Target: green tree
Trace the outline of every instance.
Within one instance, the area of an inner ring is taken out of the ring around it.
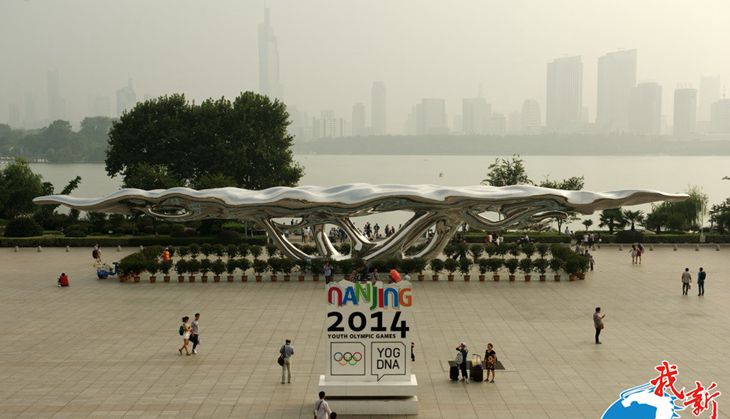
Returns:
[[[710,217],[710,221],[714,226],[720,233],[724,233],[728,230],[730,230],[730,198],[728,198],[723,202],[713,206],[709,212]]]
[[[32,172],[27,162],[21,159],[16,159],[16,161],[5,167],[0,173],[0,218],[4,218],[8,219],[16,216],[33,212],[36,208],[32,201],[36,197],[44,193],[43,181],[41,176]]]
[[[644,222],[645,218],[643,211],[639,210],[635,211],[627,210],[623,210],[622,213],[624,219],[630,226],[630,231],[635,231],[635,226],[638,222],[640,224]]]
[[[582,223],[586,228],[586,232],[593,224],[593,220],[589,219],[586,219],[582,221]]]
[[[611,234],[617,229],[623,229],[627,223],[622,212],[621,208],[615,208],[613,209],[607,209],[602,211],[600,215],[600,220],[599,227],[607,227]]]
[[[122,175],[127,186],[142,187],[133,173],[144,163],[171,177],[175,184],[199,187],[236,186],[251,189],[262,189],[274,186],[294,186],[302,176],[303,169],[294,162],[291,148],[293,137],[287,134],[289,116],[283,103],[252,92],[244,92],[231,101],[224,98],[207,100],[198,105],[188,102],[184,95],[176,94],[142,102],[115,122],[109,134],[109,146],[106,162],[107,173],[111,176]]]
[[[530,185],[532,183],[527,174],[523,161],[519,155],[513,155],[510,161],[502,158],[497,158],[493,164],[489,165],[487,176],[481,183],[486,185],[498,187],[523,184]]]
[[[546,178],[537,186],[555,189],[566,190],[582,190],[584,186],[584,176],[574,176],[569,178],[560,180],[553,180]],[[577,212],[570,211],[566,213],[566,217],[555,217],[551,219],[557,223],[557,230],[558,232],[562,231],[562,226],[566,219],[573,221],[577,220]]]

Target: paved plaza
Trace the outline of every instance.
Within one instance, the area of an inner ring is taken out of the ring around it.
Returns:
[[[129,283],[95,279],[90,249],[45,249],[41,254],[32,249],[13,250],[0,248],[0,319],[0,417],[259,418],[310,418],[325,360],[324,282],[297,282],[231,283]],[[695,380],[718,382],[719,390],[730,393],[730,249],[663,248],[647,252],[641,266],[632,266],[628,252],[605,247],[594,253],[597,265],[584,281],[539,282],[509,281],[467,282],[429,281],[415,284],[412,332],[416,347],[415,373],[419,382],[419,418],[598,418],[623,390],[646,382],[655,376],[654,367],[664,358],[680,366],[679,384],[692,388]],[[496,384],[449,382],[447,365],[460,341],[465,341],[473,352],[483,355],[487,342],[492,342],[507,371],[497,371]],[[200,354],[179,357],[180,338],[177,329],[182,315],[202,312]],[[275,361],[279,347],[287,337],[292,339],[295,350],[292,385],[280,385],[280,369]],[[700,265],[708,271],[705,297],[698,297],[694,285],[689,296],[681,296],[680,274],[686,265],[695,274]],[[606,314],[602,345],[593,344],[593,307],[601,306]],[[62,270],[71,276],[71,288],[59,289],[54,282]],[[116,260],[133,250],[103,249],[105,260]],[[718,399],[721,412],[730,402],[724,395]]]

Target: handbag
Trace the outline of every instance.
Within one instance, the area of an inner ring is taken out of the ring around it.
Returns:
[[[283,366],[284,364],[284,359],[283,355],[279,355],[278,359],[277,360],[278,365]]]

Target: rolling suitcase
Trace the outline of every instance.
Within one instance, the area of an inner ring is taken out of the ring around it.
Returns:
[[[454,363],[450,363],[450,367],[449,374],[450,380],[455,381],[459,380],[459,366]]]
[[[483,382],[484,380],[484,372],[483,374],[484,369],[483,369],[482,365],[476,365],[471,367],[470,374],[470,380],[474,382]]]

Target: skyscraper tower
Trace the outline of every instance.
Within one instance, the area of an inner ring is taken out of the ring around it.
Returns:
[[[358,102],[353,106],[352,113],[352,136],[358,136],[366,134],[366,109],[363,103]]]
[[[604,132],[627,132],[629,127],[629,110],[632,92],[636,85],[637,61],[637,51],[633,49],[608,53],[598,59],[598,80],[596,126]]]
[[[273,33],[273,29],[270,23],[270,12],[268,8],[265,8],[265,18],[264,23],[258,25],[259,73],[259,93],[272,97],[282,99],[283,91],[279,78],[279,58],[277,40]]]
[[[386,96],[386,87],[384,81],[378,81],[373,83],[371,94],[371,130],[374,135],[382,135],[387,134],[387,119]]]
[[[721,81],[719,76],[703,76],[700,81],[699,94],[699,106],[697,116],[697,121],[709,121],[711,116],[711,108],[714,103],[720,100],[721,96]]]
[[[47,88],[48,110],[48,116],[49,120],[53,121],[64,118],[65,110],[65,104],[63,99],[60,94],[60,84],[58,70],[54,70],[47,72]]]
[[[652,82],[639,83],[633,90],[630,101],[630,105],[629,128],[632,133],[647,135],[657,135],[661,134],[662,96],[662,87],[658,83]]]
[[[673,132],[676,137],[686,137],[696,132],[697,93],[697,90],[693,88],[680,88],[675,90],[674,95],[674,105]]]
[[[547,64],[546,103],[546,124],[549,131],[577,131],[582,125],[582,113],[583,109],[582,96],[583,67],[580,55],[575,57],[559,58]]]

